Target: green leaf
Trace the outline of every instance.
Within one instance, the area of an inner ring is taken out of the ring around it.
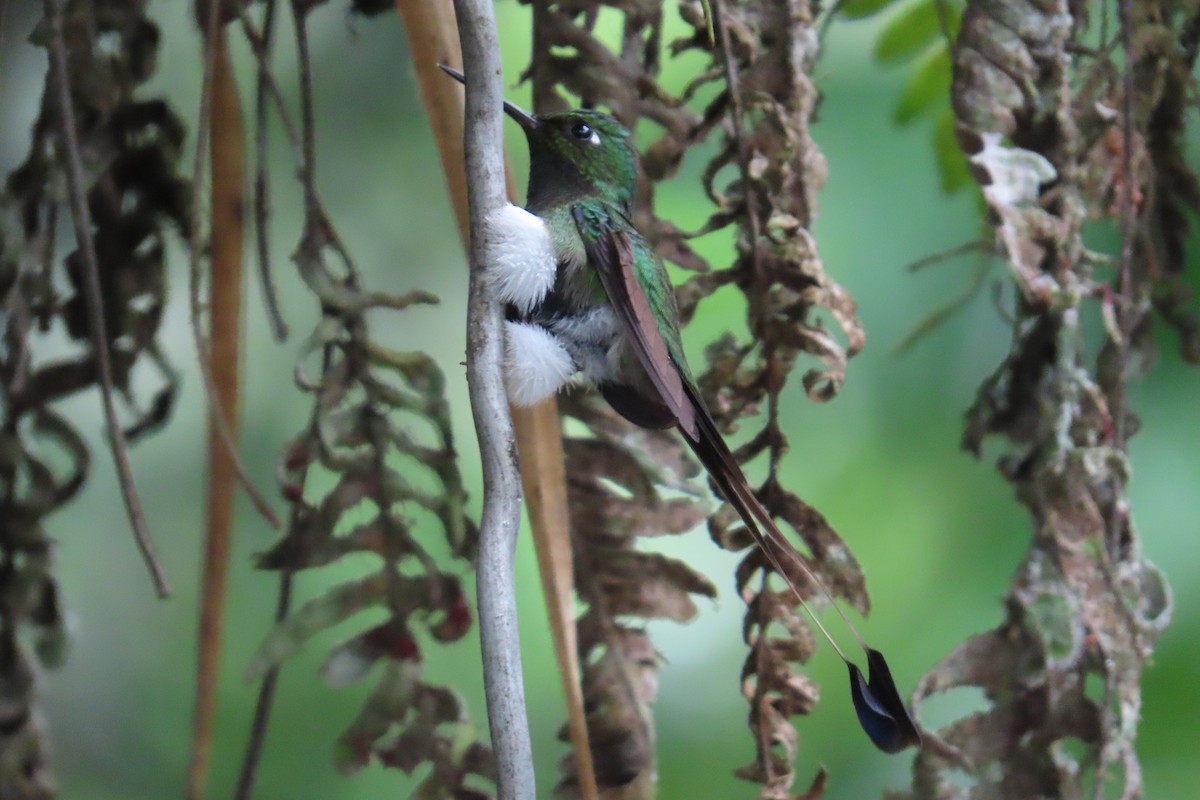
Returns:
[[[943,42],[934,46],[925,57],[903,90],[893,113],[893,119],[896,124],[901,126],[909,124],[918,117],[940,105],[948,104],[951,79],[951,60],[948,47]]]
[[[960,30],[964,4],[961,0],[915,0],[900,10],[885,22],[874,49],[875,58],[884,63],[901,63],[912,59],[939,39],[954,41]]]
[[[886,22],[874,48],[874,57],[882,63],[904,62],[910,60],[926,49],[941,37],[941,29],[935,0],[919,0],[901,10]]]
[[[896,0],[846,0],[836,9],[845,19],[862,19],[873,15],[892,4]]]
[[[942,191],[951,194],[972,183],[969,165],[959,146],[955,132],[955,119],[951,109],[948,105],[940,111],[935,122],[934,139],[935,153],[939,170]]]

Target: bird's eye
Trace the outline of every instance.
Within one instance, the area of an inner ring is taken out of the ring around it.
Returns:
[[[575,138],[581,140],[588,140],[592,138],[594,134],[593,129],[587,124],[583,122],[577,122],[571,129],[571,135]]]

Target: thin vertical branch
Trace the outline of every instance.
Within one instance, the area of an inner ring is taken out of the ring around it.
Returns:
[[[291,4],[299,70],[298,74],[300,93],[301,121],[301,144],[302,162],[300,166],[300,179],[305,193],[306,219],[310,221],[321,213],[316,193],[315,174],[315,115],[312,91],[312,70],[307,33],[307,13],[311,8],[301,0],[292,0]]]
[[[282,342],[288,337],[288,328],[282,314],[272,273],[268,230],[270,187],[267,161],[269,95],[273,87],[272,77],[265,64],[273,41],[277,0],[268,0],[263,17],[261,44],[261,54],[254,48],[262,63],[258,71],[255,105],[255,173],[253,198],[259,280],[266,310],[276,340]],[[240,17],[245,29],[249,27],[244,8]]]
[[[79,146],[79,140],[71,95],[63,20],[63,0],[45,0],[46,15],[51,25],[50,53],[59,103],[59,116],[72,215],[79,249],[85,266],[84,293],[110,445],[133,535],[150,574],[156,592],[161,599],[167,597],[171,591],[155,550],[135,487],[123,430],[115,408],[112,365],[109,350],[98,262]]]
[[[762,305],[769,300],[771,279],[764,268],[761,255],[761,226],[754,179],[751,166],[751,155],[746,140],[745,120],[739,70],[727,26],[727,15],[723,0],[712,0],[713,28],[719,46],[726,80],[732,129],[732,140],[741,177],[743,192],[745,230],[749,253],[749,266],[755,290],[747,297],[751,307],[750,319],[758,324],[758,330],[752,330],[751,334],[762,341],[764,370],[769,377],[778,374],[775,341],[766,324],[768,317],[762,310]],[[776,478],[785,449],[779,437],[772,436],[769,451],[769,479],[773,482]],[[768,428],[774,432],[779,426],[779,391],[770,391],[768,395]]]
[[[315,122],[311,106],[311,68],[307,45],[306,14],[294,1],[291,5],[301,75],[302,131],[298,137],[286,113],[286,107],[269,70],[266,59],[269,30],[265,24],[263,37],[256,38],[243,13],[242,18],[243,28],[258,59],[260,100],[264,85],[275,98],[299,164],[299,175],[305,195],[307,231],[319,214],[319,207],[315,195]],[[267,670],[261,681],[235,793],[235,800],[248,800],[252,797],[275,699],[281,666],[275,664]],[[293,571],[285,568],[280,577],[274,621],[281,622],[286,618],[291,608],[293,581]],[[299,504],[294,504],[287,528],[289,534],[297,527]],[[331,353],[327,346],[323,359],[322,374],[327,373]],[[318,411],[315,407],[308,427],[312,431],[318,423]],[[299,484],[302,490],[309,471],[305,465]],[[256,135],[261,141],[265,135],[260,128]],[[265,215],[258,218],[258,225],[262,225]],[[269,11],[275,9],[272,1]]]
[[[490,248],[483,220],[506,202],[502,140],[502,95],[499,47],[493,6],[486,0],[454,0],[465,71],[467,75],[464,146],[472,238],[470,250],[471,273],[468,308],[467,373],[471,403],[483,468],[484,496],[479,549],[478,584],[479,619],[490,730],[498,768],[498,800],[527,800],[536,797],[531,745],[526,712],[519,643],[513,565],[520,519],[521,493],[514,438],[502,376],[503,340],[503,312],[482,276]]]
[[[1113,417],[1115,447],[1122,450],[1126,444],[1126,420],[1125,403],[1127,391],[1127,376],[1125,372],[1130,348],[1132,328],[1138,318],[1137,299],[1133,281],[1133,262],[1136,221],[1134,194],[1137,188],[1137,181],[1133,171],[1133,153],[1135,132],[1136,94],[1134,68],[1137,56],[1134,50],[1134,25],[1130,0],[1118,0],[1122,47],[1125,54],[1122,81],[1122,108],[1121,119],[1123,143],[1120,168],[1123,178],[1120,188],[1119,204],[1121,239],[1118,297],[1115,310],[1118,326],[1121,369],[1116,378],[1113,402],[1110,412]]]
[[[238,780],[234,796],[235,800],[248,800],[252,796],[275,696],[280,670],[277,664],[267,671],[261,682]],[[279,622],[286,618],[290,610],[293,579],[292,571],[288,570],[281,575],[275,615],[275,621]],[[294,514],[289,530],[295,526]]]
[[[511,409],[520,457],[520,471],[557,662],[564,693],[578,786],[583,800],[598,800],[599,796],[583,698],[575,616],[574,570],[560,414],[556,397],[535,406]],[[403,18],[422,99],[435,137],[464,246],[469,246],[469,219],[463,150],[463,96],[457,91],[446,91],[446,77],[435,65],[462,63],[451,0],[397,0],[396,4]],[[516,197],[512,174],[505,163],[507,191],[510,201]]]

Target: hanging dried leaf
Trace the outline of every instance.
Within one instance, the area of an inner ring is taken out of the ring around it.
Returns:
[[[0,797],[50,798],[56,794],[44,742],[46,725],[36,700],[38,665],[56,667],[65,657],[67,635],[52,560],[52,541],[42,521],[69,502],[83,485],[91,463],[88,449],[73,424],[54,408],[59,400],[102,385],[96,354],[102,348],[109,352],[113,393],[125,401],[129,439],[154,432],[168,421],[176,391],[176,375],[156,340],[167,294],[164,249],[170,230],[186,233],[188,185],[176,170],[185,127],[165,101],[143,97],[139,87],[153,74],[160,33],[140,2],[108,2],[100,14],[91,3],[72,3],[57,43],[49,17],[40,20],[30,39],[40,47],[62,46],[68,66],[69,97],[83,169],[81,189],[90,213],[106,329],[103,342],[95,339],[88,311],[85,262],[80,249],[64,255],[55,251],[68,205],[67,154],[56,75],[49,71],[27,158],[6,180],[0,193],[0,496],[0,545],[7,555],[0,576],[0,593],[5,599],[0,615],[0,708]],[[160,384],[147,398],[134,391],[133,374],[148,367]],[[70,341],[64,353],[61,331]],[[6,30],[9,39],[23,34]]]
[[[355,265],[319,201],[315,183],[313,118],[306,111],[298,150],[306,155],[299,169],[307,216],[293,262],[322,312],[305,342],[295,371],[297,387],[312,398],[310,423],[283,448],[278,461],[279,485],[292,510],[284,536],[258,559],[260,568],[292,573],[323,567],[348,555],[368,553],[378,558],[382,566],[364,577],[347,580],[283,616],[266,637],[247,670],[251,679],[273,672],[313,636],[377,608],[388,613],[334,648],[321,672],[333,687],[345,687],[375,674],[377,682],[358,715],[338,740],[335,759],[339,769],[351,773],[373,759],[408,773],[429,766],[413,797],[488,798],[496,778],[492,756],[454,691],[427,682],[421,648],[460,640],[470,629],[473,617],[456,573],[473,566],[478,532],[465,513],[465,493],[457,462],[443,375],[433,359],[421,352],[392,350],[374,339],[367,313],[376,309],[401,310],[438,301],[426,292],[392,295],[364,288]],[[305,74],[312,68],[305,54],[309,5],[296,10]],[[433,553],[446,551],[458,566],[440,566]],[[303,103],[309,107],[311,84],[305,82]],[[251,45],[263,41],[250,27]],[[263,83],[275,80],[263,72]]]
[[[657,694],[658,658],[647,635],[628,626],[630,618],[688,620],[697,613],[691,594],[715,597],[716,589],[708,579],[679,560],[637,550],[638,537],[682,533],[693,529],[705,516],[705,503],[692,499],[661,497],[661,487],[697,496],[702,490],[690,479],[697,472],[679,440],[659,431],[633,429],[594,397],[575,393],[562,400],[563,413],[589,425],[592,438],[568,437],[564,440],[577,587],[589,608],[578,621],[585,704],[597,780],[605,796],[629,798],[654,797],[656,784],[652,704]],[[562,761],[564,778],[557,791],[573,795],[576,790],[573,758]]]

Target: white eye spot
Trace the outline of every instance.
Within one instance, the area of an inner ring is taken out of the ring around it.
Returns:
[[[570,135],[577,140],[586,142],[592,145],[597,145],[601,142],[597,131],[585,122],[576,122],[570,129]]]

